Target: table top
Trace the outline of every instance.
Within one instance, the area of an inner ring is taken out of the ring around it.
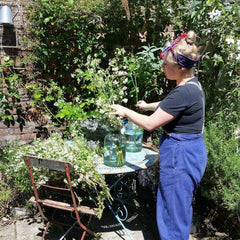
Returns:
[[[148,148],[144,147],[143,147],[141,152],[134,153],[126,152],[126,162],[123,166],[119,167],[111,167],[107,166],[102,162],[98,163],[96,166],[96,171],[101,174],[107,175],[108,174],[117,174],[128,173],[143,169],[146,169],[151,166],[158,161],[158,153]]]

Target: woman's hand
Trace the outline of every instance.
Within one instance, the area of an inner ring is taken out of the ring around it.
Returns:
[[[146,111],[147,109],[148,104],[143,100],[140,100],[140,102],[139,100],[135,106],[141,110],[142,110]]]
[[[143,100],[140,100],[140,102],[139,100],[135,106],[141,110],[148,111],[155,111],[158,106],[160,102],[147,103]]]
[[[115,114],[119,116],[124,117],[126,116],[126,112],[127,108],[117,104],[112,104],[114,105],[109,105],[109,108],[113,109],[114,110],[116,111],[112,114]]]

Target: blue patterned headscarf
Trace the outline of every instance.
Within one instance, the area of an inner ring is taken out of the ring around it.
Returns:
[[[171,45],[167,47],[161,52],[160,57],[161,58],[162,58],[166,55],[168,51],[171,51],[175,57],[175,55],[176,55],[176,59],[178,64],[179,65],[185,68],[190,69],[194,66],[194,64],[198,62],[198,60],[194,60],[186,56],[181,54],[175,54],[174,50],[174,46],[179,43],[181,39],[185,39],[187,36],[187,34],[185,33],[181,35],[176,39],[174,41],[169,44]]]

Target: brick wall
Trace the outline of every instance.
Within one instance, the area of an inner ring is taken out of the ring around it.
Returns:
[[[13,19],[13,26],[6,26],[0,25],[0,52],[1,66],[4,60],[4,56],[8,56],[14,61],[14,65],[13,70],[17,72],[20,71],[27,71],[27,64],[23,66],[20,59],[24,56],[27,51],[32,51],[24,43],[23,38],[26,33],[27,22],[26,11],[26,5],[31,4],[31,1],[22,0],[16,1],[12,1],[6,0],[4,1],[0,1],[0,6],[6,5],[11,7]],[[18,102],[19,108],[18,109],[10,110],[10,112],[13,116],[14,120],[7,126],[0,122],[0,145],[4,145],[6,141],[16,140],[21,143],[29,143],[35,138],[40,136],[43,137],[48,134],[49,128],[45,125],[49,123],[46,121],[39,121],[38,117],[37,110],[31,107],[31,99],[25,90],[21,88],[20,93],[21,99],[19,103]],[[0,73],[1,74],[0,78],[4,78],[4,73]],[[1,88],[0,91],[7,91],[7,89]]]

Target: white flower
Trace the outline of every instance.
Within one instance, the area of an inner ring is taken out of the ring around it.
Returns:
[[[125,85],[122,89],[123,91],[127,90],[127,87]]]
[[[207,34],[211,33],[211,29],[207,29],[206,31],[206,35]]]
[[[96,102],[96,104],[98,107],[102,105],[102,99],[100,97]]]
[[[209,13],[208,14],[211,20],[218,20],[221,15],[222,11],[217,10],[213,10]]]
[[[122,101],[125,103],[129,102],[128,101],[127,97],[126,99],[125,97]]]
[[[118,71],[120,69],[117,67],[113,68],[112,67],[112,71]]]
[[[169,13],[173,13],[173,11],[170,7],[167,9],[169,12]]]
[[[127,73],[123,71],[119,71],[118,74],[118,76],[122,76],[126,74]]]
[[[240,60],[240,54],[237,54],[236,59],[236,60]]]
[[[116,80],[114,80],[113,83],[115,85],[117,85],[119,82]]]
[[[8,56],[4,56],[4,61],[9,61],[10,59],[10,57]]]
[[[124,95],[124,91],[122,89],[119,93],[120,96],[123,96]]]
[[[215,16],[221,16],[222,11],[216,10],[215,11]]]
[[[228,73],[230,77],[232,76],[232,72],[234,71],[229,71]]]
[[[212,19],[214,18],[214,12],[213,11],[209,13],[208,14],[211,20]]]
[[[106,113],[105,112],[105,110],[101,109],[98,111],[102,114]]]
[[[240,136],[240,129],[239,128],[234,131],[235,138],[239,138]]]
[[[125,78],[123,81],[124,85],[125,84],[128,82],[128,78]]]
[[[240,40],[238,40],[236,41],[237,47],[237,48],[240,52]]]
[[[226,42],[229,44],[234,44],[234,39],[230,37],[228,38],[226,38]]]
[[[228,60],[231,60],[233,57],[233,53],[231,53],[233,52],[229,53],[228,58]]]

